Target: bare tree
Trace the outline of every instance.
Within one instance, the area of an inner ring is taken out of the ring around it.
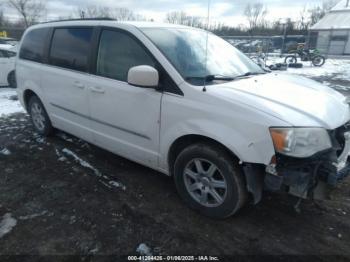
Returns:
[[[267,14],[267,9],[262,3],[258,2],[257,2],[253,4],[248,3],[246,7],[244,13],[248,21],[250,30],[253,31],[259,27],[264,27],[266,26],[266,22],[265,18]]]
[[[90,5],[82,8],[78,8],[74,16],[76,16],[82,19],[85,18],[107,18],[112,16],[109,8],[105,7],[98,6],[94,5]]]
[[[186,13],[182,11],[174,11],[166,14],[166,16],[165,21],[169,23],[176,24],[183,24],[187,23],[188,18]]]
[[[17,11],[21,17],[23,23],[25,27],[28,27],[38,22],[40,18],[44,16],[46,13],[46,5],[44,1],[42,0],[8,0],[8,4],[9,6]]]
[[[113,18],[117,20],[118,21],[127,21],[138,20],[140,20],[135,18],[139,17],[138,18],[142,17],[139,15],[135,15],[134,12],[129,9],[125,8],[117,8],[113,10]]]
[[[326,13],[330,11],[336,4],[339,1],[335,0],[328,0],[323,2],[321,6],[317,6],[309,10],[310,18],[310,24],[313,25],[315,24],[324,17]]]
[[[178,24],[195,27],[200,28],[204,28],[205,26],[205,19],[201,17],[196,16],[192,16],[186,15],[188,14],[183,11],[174,11],[166,14],[165,22],[174,24]]]
[[[0,9],[0,27],[3,27],[4,26],[6,22],[6,18],[5,17],[2,9]]]
[[[299,30],[306,31],[308,30],[310,23],[310,15],[307,9],[306,10],[306,6],[304,6],[302,10],[300,12],[299,24],[298,25]]]
[[[112,9],[106,6],[100,6],[93,5],[82,8],[78,8],[73,16],[78,17],[82,19],[87,18],[110,18],[114,19],[118,21],[126,21],[139,20],[137,21],[143,20],[141,21],[146,20],[142,15],[136,14],[132,11],[130,9],[124,8],[118,8]]]

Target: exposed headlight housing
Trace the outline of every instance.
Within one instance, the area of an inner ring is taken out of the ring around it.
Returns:
[[[325,129],[321,128],[269,128],[276,152],[289,156],[300,158],[305,158],[310,157],[318,152],[332,148],[332,143],[330,137],[328,133]]]

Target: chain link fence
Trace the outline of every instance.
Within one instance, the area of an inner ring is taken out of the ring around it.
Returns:
[[[262,53],[271,56],[285,56],[289,53],[291,53],[299,48],[310,49],[317,49],[319,53],[327,57],[330,56],[344,56],[350,55],[350,30],[330,30],[326,31],[312,31],[307,35],[297,35],[277,36],[224,36],[222,37],[234,46],[249,56],[254,56]]]

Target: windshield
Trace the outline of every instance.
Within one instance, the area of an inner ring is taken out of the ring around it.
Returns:
[[[142,30],[146,35],[158,48],[167,58],[183,77],[187,81],[195,85],[203,85],[203,81],[210,76],[217,76],[229,78],[233,78],[244,75],[248,73],[253,74],[259,74],[265,72],[250,59],[230,44],[221,38],[205,31],[194,29],[172,28],[144,28]],[[206,42],[208,38],[208,50],[206,54]],[[215,80],[215,77],[209,78]]]

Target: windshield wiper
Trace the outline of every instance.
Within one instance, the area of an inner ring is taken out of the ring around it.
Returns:
[[[216,80],[219,81],[231,81],[235,80],[235,77],[224,76],[220,75],[209,75],[205,76],[194,76],[186,77],[186,80],[202,80],[206,82],[211,82]]]
[[[238,78],[246,77],[256,75],[264,74],[267,72],[248,72],[246,73],[241,75],[235,76],[214,75],[200,76],[192,76],[186,77],[186,80],[201,80],[205,81],[205,83],[216,81],[233,81],[237,79]]]
[[[236,78],[246,77],[256,75],[264,74],[267,72],[247,72],[247,73],[237,76]]]

